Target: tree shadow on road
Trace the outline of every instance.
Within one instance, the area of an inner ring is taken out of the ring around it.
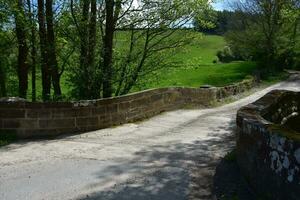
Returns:
[[[233,151],[224,158],[221,161],[217,166],[213,181],[214,181],[213,186],[213,192],[217,199],[220,200],[253,200],[257,199],[254,194],[249,187],[247,182],[243,177],[241,173],[235,158],[232,158],[233,155],[230,155],[235,152]]]
[[[80,197],[77,199],[108,200],[170,200],[199,199],[203,200],[214,199],[212,192],[214,171],[218,163],[227,152],[231,151],[235,142],[234,137],[234,122],[232,121],[229,125],[225,124],[221,127],[213,127],[208,135],[208,139],[195,141],[192,143],[180,143],[177,141],[169,142],[168,144],[146,147],[141,151],[136,152],[133,158],[127,159],[119,159],[115,161],[115,164],[111,165],[95,174],[99,179],[99,182],[86,187],[95,191]],[[103,185],[108,185],[106,189],[97,190],[97,188],[105,186]]]

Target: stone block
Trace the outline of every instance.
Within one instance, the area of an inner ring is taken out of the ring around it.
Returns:
[[[25,110],[23,109],[16,109],[12,108],[12,109],[7,108],[5,109],[0,109],[0,118],[6,119],[7,118],[25,118]]]
[[[26,109],[43,109],[44,107],[44,103],[40,102],[26,102],[24,106]]]
[[[54,119],[69,118],[75,118],[77,116],[77,112],[76,108],[70,108],[66,109],[62,108],[64,109],[54,109],[50,110],[52,111],[52,116],[50,116]]]
[[[98,106],[96,107],[91,109],[92,115],[92,116],[101,115],[105,115],[106,113],[106,106]]]
[[[74,109],[76,113],[76,117],[87,117],[92,116],[92,108],[86,107],[77,107],[79,108],[74,108]]]
[[[39,126],[38,119],[20,119],[19,122],[20,124],[20,128],[23,129],[37,129]]]
[[[48,119],[52,118],[52,110],[50,109],[45,109],[41,108],[43,109],[27,109],[26,112],[26,118],[33,118]]]
[[[21,127],[20,120],[18,119],[4,119],[3,122],[3,128],[6,129],[17,129]]]
[[[151,96],[151,102],[161,101],[163,98],[163,94],[159,93],[157,94],[155,94]]]
[[[119,104],[119,111],[121,112],[125,112],[129,110],[130,108],[131,107],[132,107],[131,103],[132,105],[132,102],[126,101],[127,102],[123,102]]]
[[[67,128],[71,128],[75,127],[75,118],[68,118],[64,119],[43,119],[39,120],[39,128],[42,129],[50,129]]]
[[[107,105],[106,109],[107,113],[117,113],[119,109],[119,105],[117,104],[110,104],[112,105]]]
[[[76,127],[83,127],[98,126],[99,124],[99,122],[98,117],[79,117],[81,118],[76,118]]]
[[[48,103],[43,103],[44,108],[56,108],[54,109],[59,108],[71,108],[73,107],[73,103],[69,102],[46,102]]]
[[[16,108],[20,109],[23,109],[25,104],[27,103],[23,102],[0,102],[0,109],[9,109],[7,108],[12,109],[18,109]]]

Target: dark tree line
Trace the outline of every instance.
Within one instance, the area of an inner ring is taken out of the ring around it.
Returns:
[[[201,20],[197,19],[194,19],[194,24],[195,30],[196,30],[203,33],[208,34],[224,35],[228,31],[233,29],[235,25],[234,23],[238,20],[240,16],[238,11],[231,11],[226,10],[222,11],[211,11],[204,16],[208,19],[206,20],[212,22],[212,26],[203,26],[202,22],[202,18]]]

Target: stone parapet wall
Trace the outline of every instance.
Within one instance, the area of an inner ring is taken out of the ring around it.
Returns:
[[[234,84],[222,87],[219,87],[217,91],[217,98],[220,99],[221,99],[232,96],[242,93],[249,90],[254,87],[257,83],[258,81],[251,77],[251,78],[245,80],[239,83]]]
[[[16,134],[18,138],[34,138],[54,136],[67,133],[72,133],[90,131],[141,120],[154,116],[162,112],[174,110],[183,108],[187,106],[206,107],[210,106],[214,102],[228,96],[245,90],[245,82],[249,86],[254,84],[253,78],[229,88],[228,87],[216,88],[184,88],[178,87],[157,89],[149,90],[124,96],[98,100],[74,102],[35,103],[25,102],[0,102],[0,134],[9,133]]]
[[[262,199],[283,200],[287,199],[292,200],[300,199],[300,137],[299,126],[300,120],[299,116],[300,106],[300,93],[288,91],[275,90],[271,92],[259,100],[239,110],[237,116],[237,160],[242,173],[252,188]]]

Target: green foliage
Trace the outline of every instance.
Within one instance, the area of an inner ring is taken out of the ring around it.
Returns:
[[[200,33],[183,28],[183,23],[190,22],[191,17],[199,20],[201,27],[214,28],[216,20],[214,18],[216,13],[212,11],[208,0],[190,0],[186,1],[180,0],[163,0],[155,2],[143,0],[145,4],[142,9],[134,9],[124,14],[124,7],[121,11],[122,18],[118,22],[117,29],[114,33],[112,68],[112,87],[115,95],[156,87],[179,86],[189,86],[198,87],[203,84],[209,84],[218,86],[240,81],[247,75],[252,73],[256,66],[255,62],[235,62],[223,64],[217,62],[216,54],[226,46],[224,38],[219,36],[207,36]],[[104,72],[103,56],[104,27],[105,16],[99,15],[96,22],[96,38],[93,64],[82,64],[82,50],[86,41],[90,41],[91,34],[82,34],[82,29],[86,27],[88,23],[82,19],[82,2],[74,1],[73,10],[69,1],[57,1],[54,3],[60,3],[64,6],[58,6],[55,17],[55,36],[56,54],[59,68],[60,82],[64,100],[77,99],[101,98],[103,87]],[[1,0],[1,4],[5,4],[5,9],[0,8],[0,48],[1,70],[4,69],[6,87],[8,96],[18,96],[17,56],[18,48],[15,38],[13,17],[15,12],[14,5]],[[37,99],[42,101],[41,49],[38,36],[35,41],[37,50],[36,60],[37,64],[36,85]],[[228,62],[236,59],[236,57],[228,59],[227,56],[235,55],[236,50],[231,45],[231,49],[226,48],[220,60]],[[38,24],[37,15],[37,5],[33,6],[33,24]],[[26,31],[28,46],[30,42],[30,24],[24,19],[24,23],[28,23]],[[25,5],[25,13],[21,14],[27,19],[29,14]],[[105,10],[98,4],[98,14]],[[30,67],[33,59],[28,56],[27,60]],[[27,98],[31,99],[31,92],[28,92]],[[227,17],[221,17],[218,23]],[[28,91],[32,89],[29,83]],[[128,6],[128,1],[123,4]],[[31,74],[28,81],[32,80]],[[52,88],[51,97],[54,92]],[[40,35],[36,31],[36,36]],[[59,99],[51,98],[55,101]],[[35,1],[30,1],[35,4]]]
[[[263,1],[261,2],[250,0],[252,1],[242,3],[238,8],[240,15],[234,23],[236,24],[236,28],[229,31],[226,35],[226,40],[231,48],[233,54],[238,54],[244,59],[257,61],[264,71],[273,73],[281,70],[285,68],[299,68],[300,34],[300,27],[299,22],[300,18],[299,9],[299,4],[295,1],[291,0],[287,1]]]
[[[69,68],[69,74],[67,80],[71,89],[69,94],[70,98],[83,100],[86,99],[98,99],[100,94],[97,92],[99,91],[101,87],[102,73],[100,69],[95,66],[88,69],[88,72],[85,72],[82,68],[76,67],[76,65],[73,66]],[[86,93],[89,92],[89,94]],[[93,93],[90,92],[92,91]]]
[[[189,31],[189,37],[194,38],[189,45],[181,47],[175,50],[162,52],[156,56],[152,60],[148,60],[149,72],[141,75],[141,77],[131,91],[132,92],[152,88],[175,86],[198,87],[206,84],[218,86],[222,86],[240,81],[253,72],[256,68],[256,64],[251,62],[234,62],[225,64],[212,62],[217,59],[216,55],[219,50],[223,49],[226,44],[222,36],[218,36],[204,35],[197,32]],[[66,68],[61,78],[61,85],[65,100],[74,99],[78,99],[80,95],[75,93],[74,86],[81,86],[83,90],[85,87],[79,79],[72,79],[75,73],[81,74],[76,61],[78,58],[78,54],[73,54],[72,59]],[[122,31],[117,33],[117,40],[115,52],[117,56],[115,67],[116,66],[120,65],[125,57],[125,50],[127,47],[129,32]],[[37,81],[37,98],[41,100],[42,96],[41,77],[38,72]],[[151,63],[159,62],[163,60],[164,66],[152,71]],[[17,83],[17,79],[15,75],[9,77],[11,83]],[[183,33],[179,33],[173,37],[174,41],[178,37]],[[16,91],[17,84],[14,89],[10,87],[9,91]],[[128,74],[130,74],[130,68],[128,68]],[[31,86],[29,84],[29,90],[31,90]],[[32,79],[29,76],[29,81]],[[27,97],[30,98],[30,93]]]

